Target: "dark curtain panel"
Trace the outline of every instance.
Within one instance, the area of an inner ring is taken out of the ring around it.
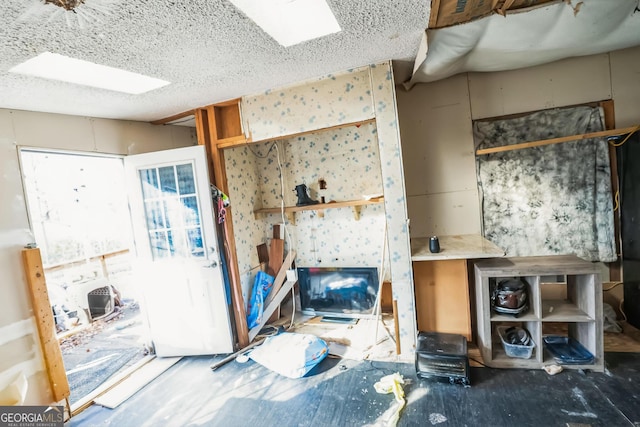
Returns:
[[[618,172],[620,183],[620,195],[622,255],[622,264],[624,287],[624,309],[629,323],[640,329],[640,133],[635,133],[621,146],[617,148]],[[617,141],[622,142],[623,138]]]
[[[527,256],[575,254],[587,260],[608,262],[616,260],[610,168],[607,141],[603,139],[590,139],[477,156],[476,160],[478,184],[482,209],[483,231],[485,237],[504,249],[508,256]],[[486,148],[598,131],[604,129],[599,108],[577,107],[542,111],[515,118],[474,122],[474,137],[476,148]]]

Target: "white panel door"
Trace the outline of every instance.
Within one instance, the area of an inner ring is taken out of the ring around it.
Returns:
[[[125,166],[137,257],[136,276],[143,295],[143,308],[147,315],[151,336],[157,356],[178,356],[229,353],[234,349],[226,295],[216,233],[205,150],[203,145],[125,157]]]

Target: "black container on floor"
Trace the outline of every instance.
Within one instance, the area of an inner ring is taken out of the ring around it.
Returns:
[[[469,373],[469,366],[467,354],[467,342],[465,337],[461,335],[444,333],[430,332],[419,332],[417,339],[416,359],[415,363],[417,376],[424,379],[447,380],[453,384],[461,384],[467,386],[470,384]]]

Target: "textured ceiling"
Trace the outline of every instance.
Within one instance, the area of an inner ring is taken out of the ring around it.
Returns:
[[[0,108],[18,109],[97,117],[151,121],[198,107],[355,67],[392,59],[399,64],[412,63],[428,22],[429,0],[327,0],[344,31],[284,49],[226,0],[86,0],[86,13],[74,14],[36,0],[3,0],[0,16]],[[7,73],[8,69],[45,51],[56,53],[152,76],[170,81],[170,85],[142,95],[129,95]],[[94,22],[84,21],[87,16]]]
[[[0,16],[0,108],[18,109],[95,117],[149,121],[157,120],[199,107],[386,60],[393,60],[397,83],[407,81],[406,88],[416,83],[428,82],[466,71],[493,71],[525,67],[574,56],[604,52],[640,44],[640,0],[555,0],[538,7],[426,32],[431,0],[327,0],[342,28],[341,32],[286,48],[281,46],[226,0],[86,0],[76,14],[39,0],[3,0]],[[8,73],[10,68],[45,51],[61,54],[170,81],[171,85],[140,95],[130,95]],[[451,0],[440,4],[477,6],[481,3]]]

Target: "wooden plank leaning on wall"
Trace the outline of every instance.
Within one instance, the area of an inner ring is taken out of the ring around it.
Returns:
[[[38,331],[47,374],[54,401],[58,402],[70,396],[70,389],[56,333],[53,315],[47,289],[43,266],[39,248],[28,248],[22,250],[22,258],[30,297]]]
[[[210,106],[203,108],[195,109],[196,128],[198,144],[206,146],[211,182],[224,193],[228,194],[228,186],[226,178],[223,149],[219,147],[220,138],[217,130],[221,127],[216,122],[215,106]],[[232,207],[226,209],[226,219],[223,225],[225,233],[225,239],[226,259],[229,270],[231,294],[235,325],[239,348],[245,348],[249,343],[249,333],[246,320],[246,311],[241,286],[235,242],[232,223]],[[240,100],[230,101],[237,104]],[[224,103],[225,107],[232,104]]]
[[[607,264],[609,269],[609,281],[618,282],[622,280],[622,241],[620,219],[619,192],[619,179],[618,172],[617,151],[615,146],[609,143],[609,153],[611,173],[611,178],[612,192],[614,196],[614,221],[615,243],[617,257],[616,261]],[[598,103],[604,112],[605,130],[611,130],[615,129],[615,109],[613,100],[606,100]]]

